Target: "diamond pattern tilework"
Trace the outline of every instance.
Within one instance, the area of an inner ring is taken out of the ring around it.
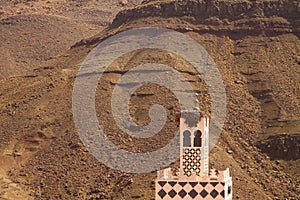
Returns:
[[[220,194],[218,193],[215,189],[211,191],[210,194],[213,198],[214,198]]]
[[[200,182],[190,181],[192,182],[184,181],[178,181],[174,180],[176,181],[158,181],[156,184],[156,189],[157,193],[156,196],[156,200],[200,200],[204,198],[206,199],[217,200],[224,200],[225,198],[224,185],[225,187],[224,183],[220,182]]]
[[[217,184],[218,186],[218,182],[210,182],[210,183],[214,188]]]
[[[163,188],[166,192],[167,193],[173,189],[173,188],[170,184],[166,183],[168,184],[165,184]]]
[[[200,186],[201,184],[204,188],[208,183],[209,182],[200,182]]]
[[[193,198],[194,198],[199,194],[194,190],[195,189],[191,190],[188,194]]]
[[[224,185],[222,183],[218,183],[220,184],[217,184],[214,188],[216,191],[220,193],[222,191],[224,191]]]
[[[195,173],[198,175],[200,174],[201,168],[201,162],[200,164],[201,156],[201,152],[200,148],[186,148],[184,149],[183,158],[183,166],[184,174],[187,176],[191,176],[193,171]]]
[[[162,187],[168,182],[162,181],[158,181],[158,184]]]
[[[205,187],[206,190],[209,194],[214,188],[211,184],[207,184]]]
[[[189,184],[193,187],[194,187],[199,183],[197,182],[189,182]]]
[[[176,191],[179,191],[183,189],[183,187],[181,185],[177,184],[172,188]]]
[[[188,183],[182,188],[187,191],[190,191],[194,188]]]
[[[180,184],[183,188],[187,183],[188,182],[179,182],[179,186]]]
[[[178,194],[181,198],[184,198],[187,194],[187,192],[186,191],[182,189]]]
[[[177,195],[176,191],[172,189],[169,193],[168,191],[168,195],[173,198]]]
[[[163,199],[167,194],[162,188],[158,193],[159,197],[161,197]]]
[[[197,192],[198,190],[198,193],[203,190],[203,186],[202,185],[198,183],[194,188]]]
[[[173,187],[177,184],[177,183],[178,182],[171,181],[167,183]]]
[[[200,193],[200,195],[204,198],[209,194],[204,188]]]
[[[220,193],[221,196],[224,197],[225,197],[225,191],[223,189]]]

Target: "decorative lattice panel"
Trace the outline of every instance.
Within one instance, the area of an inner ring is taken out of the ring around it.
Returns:
[[[224,200],[225,198],[225,193],[224,189],[225,183],[223,182],[193,182],[171,181],[158,181],[156,184],[156,200],[170,200],[168,199],[177,200],[182,200],[180,199],[189,200],[200,200],[204,199],[209,200]]]
[[[201,170],[201,152],[200,148],[184,148],[183,157],[183,167],[184,175],[189,176],[191,176],[193,171],[196,175],[199,175]]]

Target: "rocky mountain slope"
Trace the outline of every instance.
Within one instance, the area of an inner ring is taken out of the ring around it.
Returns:
[[[1,43],[0,50],[1,53],[0,58],[0,78],[4,78],[24,72],[40,65],[44,62],[67,50],[73,44],[82,38],[89,37],[98,32],[98,27],[77,22],[71,19],[47,15],[36,14],[34,15],[23,15],[15,16],[3,19],[0,23],[0,39]]]
[[[44,62],[60,54],[69,49],[69,47],[81,39],[91,37],[103,29],[103,27],[111,23],[118,11],[122,9],[129,8],[138,3],[138,0],[129,2],[125,5],[121,5],[119,1],[97,1],[93,0],[87,1],[74,0],[70,1],[63,1],[53,0],[49,1],[39,0],[19,0],[17,1],[0,1],[0,78],[3,78],[21,73],[40,65]]]
[[[208,1],[168,1],[146,1],[133,9],[120,12],[111,25],[92,38],[82,40],[74,45],[69,51],[49,61],[43,66],[18,76],[5,79],[0,81],[0,115],[1,119],[0,134],[0,167],[0,198],[12,199],[153,199],[155,172],[147,174],[127,174],[111,169],[100,163],[88,152],[79,139],[74,125],[72,113],[72,92],[74,80],[78,69],[90,50],[106,38],[121,31],[139,27],[152,26],[166,27],[187,34],[205,47],[215,61],[222,76],[226,89],[228,111],[222,136],[210,155],[211,166],[219,169],[230,168],[233,175],[234,199],[298,199],[300,191],[299,166],[300,77],[299,58],[300,47],[299,36],[299,2],[295,1]],[[175,97],[163,88],[152,85],[139,89],[132,99],[131,114],[138,123],[144,124],[148,122],[148,116],[144,114],[154,102],[162,104],[167,108],[168,116],[167,126],[155,137],[147,139],[135,139],[120,131],[113,121],[111,110],[108,106],[115,83],[130,68],[146,62],[164,63],[179,69],[197,91],[202,91],[198,97],[200,109],[210,112],[210,107],[206,84],[195,74],[195,70],[186,62],[172,53],[145,49],[126,54],[113,63],[99,82],[96,105],[99,123],[103,126],[108,138],[123,148],[136,152],[153,150],[166,144],[174,136],[169,134],[179,126],[176,117],[179,111],[178,103]],[[171,167],[177,167],[179,162],[175,162]]]

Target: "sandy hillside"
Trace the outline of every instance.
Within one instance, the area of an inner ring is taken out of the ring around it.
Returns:
[[[1,43],[0,48],[0,78],[3,78],[24,72],[40,65],[44,62],[65,51],[72,45],[82,38],[87,38],[101,31],[105,25],[110,24],[117,12],[123,9],[131,7],[139,1],[129,1],[128,4],[122,4],[117,1],[46,1],[39,0],[33,1],[20,1],[0,1],[0,39]]]

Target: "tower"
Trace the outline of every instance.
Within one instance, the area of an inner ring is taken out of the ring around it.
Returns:
[[[209,170],[209,118],[198,112],[182,112],[180,120],[180,169],[178,175],[173,175],[172,170],[169,168],[157,172],[157,178],[155,182],[155,199],[160,200],[232,200],[232,179],[229,175],[229,171],[228,167],[225,171],[218,171],[214,169]]]
[[[184,112],[186,113],[182,113],[182,117],[180,119],[180,171],[181,175],[186,175],[184,176],[190,177],[193,173],[199,176],[207,176],[209,172],[209,141],[208,143],[209,135],[209,120],[207,117],[199,115],[199,113],[189,112],[190,113]]]

